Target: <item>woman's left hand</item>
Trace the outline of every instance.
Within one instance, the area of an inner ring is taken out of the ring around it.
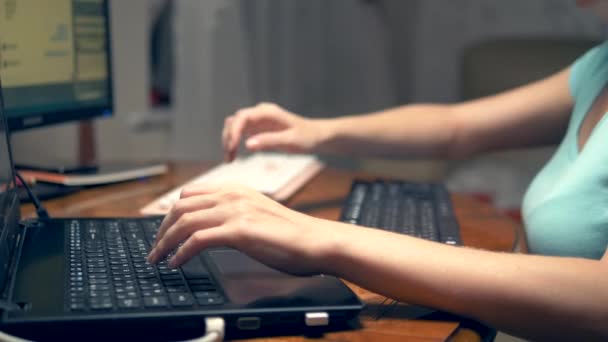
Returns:
[[[314,274],[328,271],[323,269],[325,255],[331,251],[332,227],[331,222],[311,217],[289,209],[274,201],[266,196],[251,189],[235,185],[197,185],[184,189],[179,200],[164,219],[159,229],[155,246],[148,258],[149,262],[156,263],[173,251],[177,250],[169,263],[173,268],[179,266],[198,254],[205,248],[224,246],[237,249],[271,267],[287,272],[298,274]]]

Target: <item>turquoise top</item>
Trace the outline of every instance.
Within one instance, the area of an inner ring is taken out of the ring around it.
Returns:
[[[570,74],[570,90],[575,102],[566,135],[552,158],[537,175],[528,189],[523,202],[523,215],[530,252],[535,254],[582,257],[596,259],[600,259],[608,246],[608,115],[604,115],[595,127],[581,152],[578,148],[578,134],[581,124],[594,102],[608,82],[608,41],[588,52],[573,64]]]

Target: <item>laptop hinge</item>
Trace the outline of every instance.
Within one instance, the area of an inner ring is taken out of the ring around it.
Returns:
[[[7,200],[9,201],[7,215],[2,223],[4,228],[0,237],[0,251],[3,260],[0,263],[0,289],[1,293],[0,300],[0,310],[7,311],[19,311],[24,309],[16,303],[9,302],[11,286],[14,273],[17,266],[17,261],[21,253],[21,242],[24,230],[24,226],[19,223],[20,215],[19,199],[14,192],[10,192]]]

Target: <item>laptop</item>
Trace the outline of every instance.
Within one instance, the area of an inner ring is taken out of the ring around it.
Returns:
[[[206,250],[179,269],[170,269],[165,261],[154,267],[145,261],[161,218],[59,218],[20,220],[20,205],[15,186],[13,165],[0,86],[0,287],[0,331],[35,340],[175,340],[201,336],[205,331],[204,317],[222,317],[225,321],[227,338],[284,333],[290,334],[347,327],[363,307],[357,296],[339,279],[329,276],[296,277],[272,269],[233,249],[221,248]]]

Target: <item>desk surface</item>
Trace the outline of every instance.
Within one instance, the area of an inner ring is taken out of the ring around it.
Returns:
[[[180,163],[171,166],[168,174],[144,180],[90,189],[76,194],[46,202],[45,205],[53,217],[129,217],[140,216],[139,209],[157,197],[178,186],[212,165],[201,163]],[[396,304],[382,296],[349,284],[366,304],[366,308],[361,315],[361,329],[351,331],[326,334],[323,339],[332,340],[366,341],[370,340],[397,341],[442,341],[450,337],[454,340],[471,340],[466,329],[459,329],[461,322],[457,319],[444,321],[438,320],[410,319],[421,315],[424,311],[418,308],[404,304]],[[518,237],[519,225],[501,214],[489,205],[462,194],[452,194],[455,211],[461,227],[461,236],[465,246],[496,251],[509,252],[513,251],[516,245],[526,243]],[[341,206],[350,189],[353,178],[374,178],[372,175],[328,168],[309,183],[286,203],[291,208],[317,217],[338,220]],[[23,215],[30,218],[34,212],[31,205],[23,205]],[[302,337],[287,337],[279,340],[300,341]]]

